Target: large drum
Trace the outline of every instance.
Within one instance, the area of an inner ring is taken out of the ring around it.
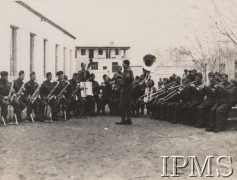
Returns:
[[[80,82],[80,87],[84,89],[81,89],[81,97],[92,96],[93,96],[92,83],[92,82],[87,81],[85,82]]]

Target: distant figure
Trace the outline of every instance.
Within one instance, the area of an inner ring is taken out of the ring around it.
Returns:
[[[158,89],[162,88],[164,83],[163,82],[161,77],[158,82]]]

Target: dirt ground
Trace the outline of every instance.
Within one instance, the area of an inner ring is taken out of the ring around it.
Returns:
[[[70,179],[74,180],[91,179],[115,180],[126,179],[188,179],[190,168],[185,169],[179,178],[165,178],[161,177],[162,171],[162,161],[161,156],[197,156],[202,166],[206,156],[211,155],[217,157],[223,155],[231,156],[234,162],[231,166],[234,170],[234,174],[230,177],[225,179],[237,179],[237,132],[232,130],[216,134],[212,133],[208,133],[203,130],[179,124],[174,125],[167,122],[163,122],[143,117],[144,118],[133,119],[133,125],[129,126],[121,126],[115,125],[115,121],[119,121],[119,117],[102,116],[89,118],[73,119],[69,121],[61,121],[50,124],[46,123],[31,123],[14,126],[0,127],[1,138],[0,141],[0,180],[6,180],[17,179],[21,180],[26,179]],[[216,165],[214,161],[213,170],[214,178],[207,178],[209,179],[217,179],[215,172]],[[167,172],[171,174],[171,166]],[[196,179],[206,179],[206,178],[193,178]]]

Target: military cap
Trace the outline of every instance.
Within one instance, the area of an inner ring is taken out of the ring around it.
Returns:
[[[25,74],[23,70],[19,71],[19,76],[23,74]]]
[[[2,77],[7,76],[8,76],[8,72],[6,71],[1,71],[1,76],[4,76]]]
[[[59,71],[55,74],[58,76],[62,75],[63,73],[63,71]]]
[[[208,75],[208,76],[213,77],[215,77],[215,74],[213,72],[209,72]]]
[[[52,73],[51,72],[47,72],[46,75],[46,77],[48,77],[52,75]]]

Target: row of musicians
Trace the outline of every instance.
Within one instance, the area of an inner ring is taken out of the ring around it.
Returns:
[[[71,119],[72,111],[74,116],[87,115],[95,115],[95,105],[97,105],[97,112],[104,114],[105,112],[105,107],[108,103],[111,113],[118,114],[118,106],[121,84],[121,79],[115,75],[112,82],[106,74],[104,77],[104,81],[100,86],[95,79],[95,75],[92,73],[87,81],[91,82],[92,86],[93,95],[81,97],[81,91],[80,82],[78,79],[78,73],[74,73],[72,79],[68,81],[64,79],[65,77],[62,71],[57,72],[57,81],[52,82],[52,75],[49,71],[46,75],[46,79],[41,86],[36,82],[36,76],[33,71],[30,75],[30,81],[24,83],[24,79],[25,75],[23,70],[19,72],[19,76],[13,83],[8,81],[8,72],[2,70],[1,74],[0,85],[0,96],[1,114],[4,119],[7,120],[8,112],[8,105],[12,106],[14,110],[14,113],[18,121],[22,121],[22,113],[27,106],[27,121],[32,120],[32,113],[34,110],[35,120],[40,121],[46,120],[45,113],[48,104],[51,108],[52,120],[59,121],[59,113],[62,109],[66,114],[67,119]]]
[[[153,92],[156,97],[146,104],[148,108],[151,112],[151,119],[165,120],[169,121],[173,123],[182,123],[186,124],[193,125],[199,128],[206,128],[206,131],[210,131],[217,132],[227,129],[227,122],[228,114],[232,107],[236,105],[237,99],[237,81],[233,79],[229,82],[227,73],[221,76],[221,82],[217,82],[215,78],[215,74],[211,72],[208,75],[209,83],[202,83],[202,74],[199,73],[195,78],[195,82],[191,82],[187,77],[182,80],[182,85],[180,86],[175,78],[172,83],[171,82],[172,86],[166,85],[163,89],[159,89],[156,94],[153,88]]]

